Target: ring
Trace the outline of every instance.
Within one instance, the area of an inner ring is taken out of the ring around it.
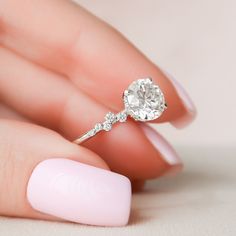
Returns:
[[[125,90],[123,94],[124,110],[118,113],[108,112],[105,116],[105,121],[101,123],[97,123],[93,128],[75,140],[73,143],[80,144],[94,136],[98,133],[102,131],[110,131],[115,123],[120,122],[126,122],[128,117],[128,116],[132,118],[136,121],[144,122],[154,120],[160,117],[165,109],[168,107],[165,101],[164,95],[159,86],[154,84],[151,78],[147,77],[149,78],[139,79],[131,83],[127,89]]]

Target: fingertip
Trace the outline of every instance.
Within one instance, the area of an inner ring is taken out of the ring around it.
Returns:
[[[165,139],[154,129],[148,125],[144,124],[141,124],[140,126],[144,133],[147,138],[156,150],[156,151],[160,153],[161,157],[167,164],[171,166],[175,166],[181,164],[182,164],[182,162],[177,153],[172,146],[168,143],[166,139]]]
[[[196,110],[192,112],[190,111],[186,112],[185,114],[181,116],[176,118],[176,119],[170,121],[170,124],[176,128],[178,129],[182,129],[190,125],[196,118],[197,114]]]
[[[182,163],[178,163],[180,164],[177,164],[173,166],[164,173],[163,176],[168,176],[173,177],[182,172],[184,167],[184,164]]]
[[[193,122],[196,117],[197,113],[197,110],[195,105],[189,94],[186,90],[180,83],[179,81],[174,78],[171,74],[164,70],[159,68],[161,71],[165,76],[171,83],[175,90],[179,99],[179,105],[177,106],[181,106],[183,107],[182,112],[174,114],[173,115],[171,119],[170,117],[170,123],[176,128],[180,129],[184,128]]]
[[[195,119],[197,115],[197,110],[195,105],[187,92],[183,87],[177,80],[172,77],[171,80],[176,89],[176,90],[185,109],[185,113],[182,114],[182,116],[178,117],[171,121],[170,122],[173,126],[179,129],[184,128],[192,123]]]

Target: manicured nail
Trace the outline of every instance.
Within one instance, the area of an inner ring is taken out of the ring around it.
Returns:
[[[172,171],[176,172],[176,166],[182,166],[182,163],[176,152],[170,144],[158,133],[151,127],[145,124],[142,124],[140,125],[144,133],[147,138],[158,152],[160,153],[164,161],[168,163],[170,166],[174,167]],[[170,173],[172,169],[171,167],[170,171]]]
[[[171,75],[167,72],[163,70],[162,71],[171,82],[175,88],[178,94],[178,95],[182,102],[187,112],[186,113],[184,116],[179,117],[175,120],[171,121],[171,124],[177,128],[183,128],[192,122],[196,116],[197,110],[196,112],[196,108],[190,97],[186,91],[180,83]]]
[[[38,164],[33,171],[28,183],[27,190],[27,197],[30,204],[35,210],[73,222],[93,225],[108,226],[122,226],[127,224],[129,219],[131,199],[131,184],[128,178],[119,174],[70,160],[66,159],[49,159]]]

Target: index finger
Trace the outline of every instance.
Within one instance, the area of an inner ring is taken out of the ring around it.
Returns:
[[[0,37],[0,43],[22,55],[38,63],[59,73],[66,74],[76,86],[100,102],[113,109],[119,110],[123,107],[121,96],[124,90],[133,80],[149,76],[160,86],[165,95],[168,106],[168,109],[158,121],[160,122],[169,121],[177,126],[184,125],[192,121],[196,114],[194,106],[190,99],[179,85],[168,77],[129,42],[117,31],[85,10],[72,2],[64,0],[49,0],[23,1],[9,0],[0,4],[0,25],[2,25],[2,33]]]

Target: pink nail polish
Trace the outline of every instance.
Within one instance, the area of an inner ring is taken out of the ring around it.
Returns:
[[[122,226],[127,224],[130,212],[131,196],[131,184],[128,178],[119,174],[70,160],[66,159],[48,159],[38,164],[33,171],[28,183],[27,192],[27,197],[29,202],[34,209],[44,213],[58,217],[69,221],[86,224],[105,226]]]
[[[183,128],[192,122],[196,116],[197,113],[196,108],[190,97],[186,91],[180,83],[171,75],[167,72],[163,70],[162,71],[165,75],[171,82],[175,88],[181,100],[187,111],[187,112],[184,116],[180,117],[175,120],[171,121],[171,124],[177,128]]]
[[[170,144],[158,133],[151,127],[145,124],[142,124],[140,125],[145,135],[152,144],[154,147],[161,155],[165,162],[166,161],[170,166],[182,165],[182,163],[176,152]]]

